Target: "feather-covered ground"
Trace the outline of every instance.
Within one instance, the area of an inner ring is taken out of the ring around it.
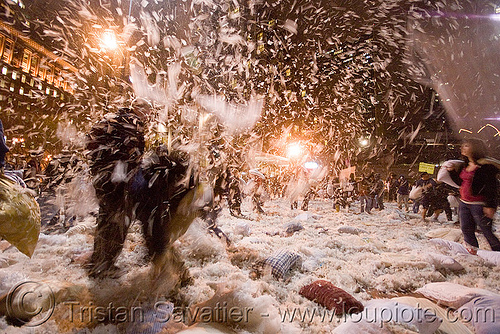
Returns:
[[[0,319],[0,327],[4,333],[112,333],[117,332],[146,333],[132,316],[132,307],[139,307],[152,325],[151,314],[167,319],[168,308],[176,307],[172,321],[163,322],[156,328],[149,328],[149,333],[176,333],[192,323],[194,311],[182,318],[179,311],[195,307],[240,307],[248,318],[231,318],[221,330],[227,332],[278,333],[330,333],[344,318],[323,319],[319,316],[301,318],[307,310],[326,311],[321,306],[299,295],[299,289],[318,279],[326,280],[349,293],[364,304],[371,299],[413,295],[415,290],[430,282],[450,282],[500,293],[500,273],[498,267],[478,256],[460,254],[441,248],[430,242],[430,236],[461,242],[461,236],[458,226],[446,221],[422,223],[419,215],[400,212],[392,202],[382,211],[374,210],[372,214],[358,214],[358,202],[348,211],[335,212],[329,200],[315,199],[310,204],[309,211],[291,210],[289,202],[284,199],[269,200],[265,204],[266,215],[252,213],[248,197],[243,204],[243,211],[250,219],[241,219],[230,216],[227,208],[222,211],[218,221],[220,227],[231,240],[231,245],[208,232],[202,221],[196,220],[187,233],[175,245],[192,279],[182,288],[175,284],[174,268],[154,281],[151,277],[150,266],[142,259],[145,251],[139,225],[131,226],[126,244],[117,264],[123,269],[122,276],[114,279],[90,280],[81,266],[92,247],[92,236],[95,220],[92,216],[80,220],[64,234],[41,235],[33,257],[29,259],[2,240],[0,259],[0,292],[6,293],[16,284],[26,281],[42,282],[50,286],[55,296],[55,310],[47,321],[37,327],[16,327],[8,325],[4,318]],[[266,274],[257,279],[252,264],[282,249],[293,251],[302,257],[300,265],[292,269],[283,281]],[[433,260],[436,254],[449,255],[463,266],[464,270],[454,271],[440,268]],[[411,329],[393,326],[386,330],[395,333],[412,333]],[[481,248],[489,249],[484,238],[479,234]],[[289,311],[297,313],[292,321]],[[198,323],[207,321],[197,317]]]

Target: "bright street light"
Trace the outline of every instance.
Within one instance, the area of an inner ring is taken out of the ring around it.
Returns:
[[[115,34],[114,31],[110,30],[105,30],[102,35],[101,37],[100,44],[101,48],[111,51],[117,50],[118,46],[118,42]]]
[[[366,138],[360,138],[359,143],[361,147],[365,147],[369,145],[369,140]]]
[[[303,151],[303,150],[300,144],[296,143],[292,143],[294,144],[290,144],[287,148],[287,157],[290,158],[298,158],[302,155]]]

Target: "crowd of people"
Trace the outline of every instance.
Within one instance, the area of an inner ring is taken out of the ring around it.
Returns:
[[[200,217],[206,221],[209,231],[226,240],[229,246],[230,240],[217,226],[217,218],[226,200],[231,215],[240,218],[246,218],[241,209],[243,197],[250,196],[253,209],[257,214],[266,214],[263,205],[268,193],[272,193],[276,196],[288,196],[292,210],[298,209],[298,200],[302,199],[301,209],[307,212],[310,199],[319,194],[319,184],[310,180],[306,170],[297,166],[287,179],[285,189],[277,191],[275,178],[267,178],[260,170],[252,169],[245,173],[247,180],[243,180],[241,171],[235,166],[216,167],[208,185],[210,190],[208,195],[190,164],[189,158],[186,154],[160,146],[146,152],[144,129],[148,111],[137,104],[134,108],[121,108],[115,113],[109,113],[90,130],[86,146],[88,166],[99,205],[93,253],[86,265],[90,276],[97,277],[116,271],[115,262],[122,249],[130,223],[135,220],[141,221],[150,260],[161,268],[161,260],[170,244],[184,232],[194,218]],[[480,140],[465,140],[462,149],[462,160],[457,160],[442,167],[449,177],[433,179],[427,172],[422,172],[419,179],[412,182],[404,175],[389,174],[385,180],[373,170],[358,177],[351,173],[348,178],[330,180],[324,193],[332,200],[334,208],[338,211],[342,208],[350,210],[354,202],[359,200],[359,213],[371,214],[373,210],[385,210],[384,202],[396,202],[398,209],[420,214],[423,221],[430,219],[436,221],[443,210],[448,221],[452,221],[454,208],[468,248],[473,255],[478,247],[476,228],[480,228],[493,250],[500,251],[500,242],[493,232],[492,224],[498,203],[498,163],[488,158],[485,145]],[[46,168],[48,184],[61,182],[66,173],[59,168],[59,164],[50,163]],[[3,127],[0,121],[0,169],[2,173],[5,165],[5,155],[9,150],[5,142]],[[78,164],[77,158],[69,157],[67,166]],[[39,172],[37,166],[32,164],[28,170],[35,169],[34,178]]]

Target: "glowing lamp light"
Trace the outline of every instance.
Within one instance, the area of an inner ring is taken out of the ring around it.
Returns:
[[[293,143],[295,144],[290,144],[287,149],[287,157],[290,158],[297,158],[301,156],[303,152],[303,150],[299,143]]]
[[[18,138],[14,137],[13,139],[12,137],[12,144],[15,145],[19,143],[23,143],[25,142],[24,138]]]
[[[316,169],[320,166],[319,165],[318,163],[313,161],[309,161],[304,164],[304,167],[307,169]]]
[[[369,140],[366,138],[361,138],[359,141],[359,143],[361,147],[365,147],[369,145]]]
[[[111,30],[105,30],[102,36],[101,37],[101,48],[113,51],[111,50],[116,50],[118,47],[118,42],[115,33]]]

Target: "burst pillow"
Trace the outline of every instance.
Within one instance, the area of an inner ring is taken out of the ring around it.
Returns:
[[[330,282],[323,280],[318,280],[301,288],[299,294],[312,301],[316,302],[330,310],[334,310],[337,315],[356,313],[362,312],[364,308],[362,304],[347,292],[335,286]]]

